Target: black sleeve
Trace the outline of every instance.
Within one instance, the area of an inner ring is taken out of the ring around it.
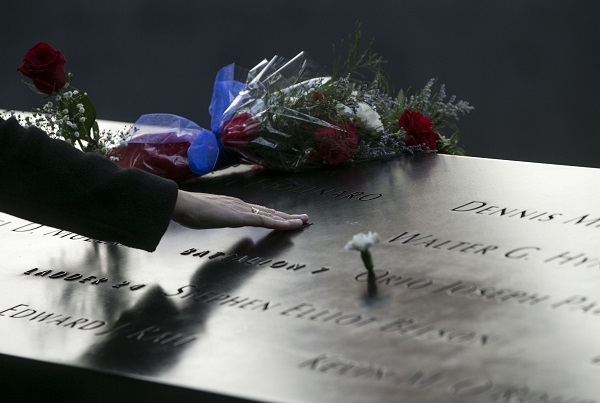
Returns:
[[[44,131],[34,128],[22,128],[15,119],[0,120],[0,211],[38,223],[66,230],[98,240],[115,241],[132,247],[153,251],[167,228],[177,197],[177,186],[175,182],[135,169],[122,169],[104,157],[91,153],[84,153],[63,141],[49,138]]]

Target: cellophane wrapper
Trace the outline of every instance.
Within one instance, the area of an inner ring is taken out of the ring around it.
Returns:
[[[269,61],[265,60],[249,71],[245,87],[224,113],[221,122],[220,138],[226,148],[235,151],[247,160],[271,169],[296,172],[340,164],[357,159],[361,151],[357,125],[351,115],[344,112],[349,109],[335,100],[327,99],[321,91],[324,87],[330,85],[331,78],[321,75],[318,66],[302,51],[291,60],[276,56]],[[341,91],[351,91],[351,87]]]
[[[130,130],[129,137],[126,145],[115,147],[108,155],[113,158],[118,165],[124,168],[136,168],[169,179],[177,181],[182,181],[195,175],[189,168],[187,151],[191,144],[203,131],[199,126],[188,120],[175,115],[165,114],[156,114],[152,115],[143,115],[133,126]]]

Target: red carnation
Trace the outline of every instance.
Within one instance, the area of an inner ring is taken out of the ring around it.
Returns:
[[[246,144],[254,139],[254,135],[259,131],[261,125],[260,121],[247,112],[244,112],[227,121],[222,125],[221,132],[221,140],[225,146],[234,147]]]
[[[60,51],[54,50],[50,45],[42,42],[33,47],[25,54],[23,64],[17,69],[24,75],[32,79],[35,86],[38,90],[46,94],[51,94],[59,91],[65,86],[67,79],[64,68],[65,58]]]
[[[315,147],[315,151],[311,154],[311,158],[316,161],[320,161],[329,165],[338,165],[350,159],[358,143],[358,139],[355,124],[351,122],[343,122],[334,124],[339,127],[339,129],[324,126],[320,126],[316,129],[314,134],[316,142]]]
[[[398,121],[399,127],[403,129],[406,133],[405,145],[425,145],[431,150],[436,150],[436,143],[439,138],[439,134],[432,129],[432,122],[428,117],[417,111],[404,110]]]

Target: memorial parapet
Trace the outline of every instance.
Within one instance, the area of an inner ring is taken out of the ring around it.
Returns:
[[[600,181],[600,170],[431,154],[423,154],[299,174],[279,174],[249,167],[232,168],[204,176],[186,185],[187,190],[226,194],[283,211],[309,213],[311,223],[295,233],[252,228],[193,231],[172,223],[155,253],[149,253],[0,214],[0,349],[6,382],[24,388],[51,379],[44,385],[83,401],[129,393],[183,393],[210,401],[325,402],[600,402],[600,251],[600,195],[594,185]],[[355,233],[377,231],[382,241],[371,248],[375,276],[368,276],[357,252],[344,250],[344,245]],[[105,388],[93,387],[95,380],[104,382]]]

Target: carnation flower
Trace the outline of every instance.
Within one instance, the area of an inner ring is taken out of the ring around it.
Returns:
[[[382,130],[383,126],[380,116],[371,106],[363,102],[359,102],[357,107],[356,114],[357,118],[364,123],[369,130],[378,131]]]
[[[345,245],[345,250],[356,250],[361,252],[361,257],[364,265],[371,276],[373,273],[373,266],[372,257],[369,251],[370,247],[378,243],[380,239],[378,233],[369,231],[367,234],[361,233],[354,235],[352,239]]]
[[[436,145],[437,141],[440,137],[438,133],[433,130],[432,126],[432,122],[428,117],[417,111],[404,110],[398,121],[399,127],[403,129],[406,133],[405,143],[407,146],[414,145],[421,145],[423,144],[431,150],[436,150]]]
[[[379,235],[375,232],[369,231],[367,234],[363,233],[359,233],[353,236],[353,237],[345,246],[345,250],[356,250],[362,252],[368,251],[370,247],[378,243],[380,239]]]
[[[329,165],[338,165],[350,159],[358,143],[358,139],[355,124],[351,122],[339,122],[334,124],[340,128],[320,126],[316,129],[314,135],[316,143],[314,152],[311,155],[311,159],[322,162]]]
[[[367,129],[373,131],[378,132],[383,129],[383,124],[381,120],[380,116],[371,106],[366,103],[362,102],[358,102],[355,111],[349,107],[341,103],[336,104],[338,110],[343,113],[350,115],[354,115],[360,122],[364,124]]]

